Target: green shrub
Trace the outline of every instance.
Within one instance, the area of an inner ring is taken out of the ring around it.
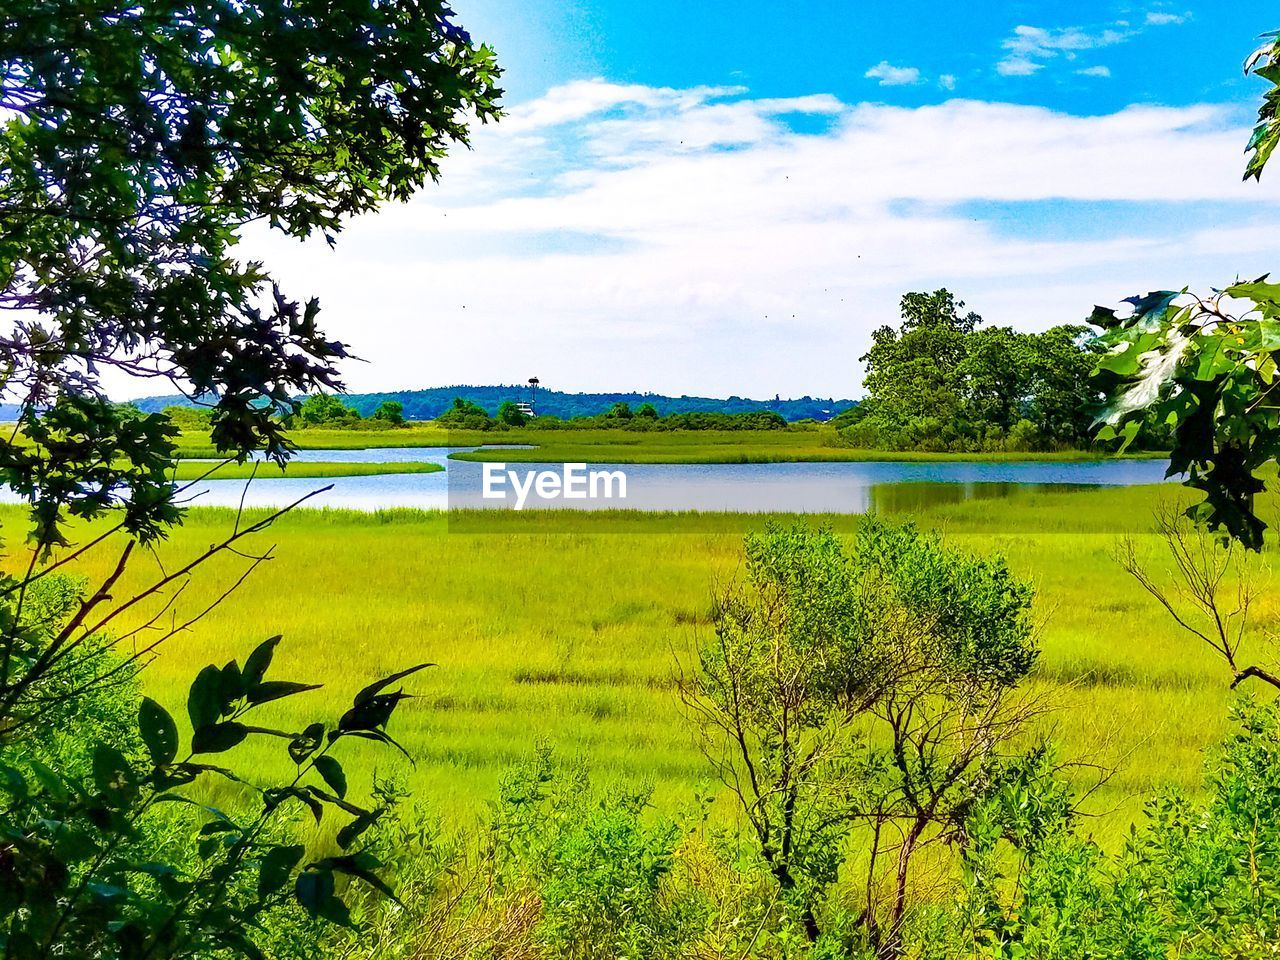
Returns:
[[[564,775],[554,765],[549,748],[541,748],[532,762],[504,778],[493,824],[493,840],[499,864],[498,869],[509,889],[531,883],[541,901],[541,912],[533,934],[546,957],[570,960],[609,957],[643,960],[680,956],[684,948],[696,938],[703,924],[702,903],[696,891],[672,879],[681,831],[669,820],[646,821],[650,790],[616,790],[598,796],[581,768]]]

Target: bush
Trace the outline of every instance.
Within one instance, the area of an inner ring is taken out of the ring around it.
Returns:
[[[1088,839],[1066,829],[1044,831],[1041,843],[1025,845],[1024,856],[1014,865],[994,854],[983,838],[1007,828],[993,825],[981,809],[971,822],[967,901],[950,919],[968,935],[950,932],[957,949],[998,960],[1087,960],[1122,957],[1191,958],[1273,956],[1280,931],[1280,713],[1274,703],[1263,706],[1246,700],[1232,708],[1235,731],[1209,759],[1205,801],[1195,802],[1171,792],[1148,801],[1144,824],[1133,831],[1121,853],[1110,857]],[[1013,900],[1003,907],[994,893],[1013,876]]]
[[[468,430],[487,430],[492,428],[495,424],[486,411],[476,404],[460,397],[456,397],[451,408],[436,418],[435,423],[439,426],[451,429]]]
[[[616,790],[599,797],[593,794],[586,772],[577,769],[565,777],[554,765],[549,749],[541,748],[532,762],[504,777],[493,823],[493,839],[500,872],[508,886],[533,883],[542,906],[534,934],[545,956],[572,960],[611,957],[641,960],[680,956],[684,947],[697,937],[703,922],[701,899],[693,889],[671,880],[681,831],[668,819],[646,824],[644,814],[649,804],[650,790]]]

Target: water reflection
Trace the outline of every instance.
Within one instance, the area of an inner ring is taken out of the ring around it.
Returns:
[[[910,482],[876,484],[867,489],[866,511],[881,513],[917,513],[934,507],[986,500],[1000,500],[1039,493],[1079,491],[1096,489],[1097,484],[1071,483],[985,482],[943,482],[916,481]]]

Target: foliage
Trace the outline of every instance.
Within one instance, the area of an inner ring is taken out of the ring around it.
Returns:
[[[184,430],[208,432],[211,426],[212,414],[210,410],[197,407],[170,405],[158,411],[180,430]]]
[[[1263,171],[1280,141],[1280,31],[1274,31],[1263,35],[1264,43],[1245,62],[1245,72],[1255,74],[1269,82],[1272,87],[1266,93],[1259,109],[1258,120],[1246,149],[1251,155],[1246,166],[1245,179],[1260,179]]]
[[[968,858],[969,897],[961,914],[950,919],[960,929],[950,949],[935,956],[973,955],[1002,960],[1099,960],[1116,957],[1166,958],[1257,957],[1272,955],[1280,924],[1280,722],[1275,705],[1262,707],[1246,700],[1232,709],[1235,731],[1207,763],[1207,799],[1199,803],[1169,792],[1147,802],[1143,827],[1133,830],[1121,853],[1109,857],[1090,840],[1069,829],[1052,829],[1022,851],[1014,866],[994,854],[983,839],[1007,829],[982,809],[970,824],[975,842]],[[1011,878],[1015,889],[1009,903],[1001,904],[992,892]],[[1035,809],[1035,791],[1021,793],[1024,807]]]
[[[335,395],[323,393],[318,393],[307,397],[300,403],[294,418],[297,423],[306,426],[339,426],[361,420],[359,414],[345,404]]]
[[[499,408],[496,419],[501,423],[511,426],[518,427],[523,426],[530,420],[512,401],[504,401]]]
[[[799,910],[810,940],[819,939],[818,908],[845,860],[844,846],[855,824],[870,827],[865,907],[859,925],[876,949],[895,951],[900,941],[912,861],[923,845],[949,839],[1030,714],[1008,698],[1037,659],[1029,622],[1030,586],[1015,579],[1000,559],[974,559],[947,549],[936,537],[870,518],[861,525],[851,553],[832,532],[798,525],[746,537],[745,583],[725,589],[718,597],[713,638],[702,645],[681,686],[685,704],[701,732],[716,772],[739,802],[763,858],[785,898]],[[896,852],[886,881],[881,854]],[[882,901],[877,891],[883,881],[890,892]]]
[[[386,400],[381,403],[372,414],[370,419],[377,421],[384,421],[396,426],[404,425],[405,421],[403,404],[394,400]]]
[[[466,142],[468,123],[496,117],[497,73],[490,50],[474,44],[440,0],[371,4],[357,0],[251,0],[231,6],[148,0],[120,7],[76,0],[0,4],[0,307],[12,320],[0,350],[3,399],[18,404],[18,428],[0,440],[0,479],[30,506],[28,551],[12,550],[0,578],[0,787],[8,795],[0,821],[0,912],[6,957],[259,957],[260,920],[290,899],[315,916],[346,923],[336,878],[356,878],[387,894],[372,859],[352,845],[380,813],[346,800],[346,774],[330,749],[341,740],[391,744],[384,726],[405,694],[384,687],[417,667],[366,688],[332,729],[310,723],[299,733],[244,722],[249,714],[312,687],[265,678],[277,637],[259,646],[244,663],[205,668],[190,689],[191,749],[180,754],[178,724],[154,701],[144,700],[126,729],[118,708],[159,645],[193,627],[269,557],[244,543],[287,511],[245,520],[172,565],[135,570],[135,550],[155,547],[182,520],[185,486],[174,484],[177,428],[169,416],[107,401],[103,381],[122,376],[159,378],[209,404],[208,434],[215,451],[243,461],[259,449],[283,466],[291,451],[286,432],[300,392],[340,389],[336,366],[348,353],[318,327],[319,304],[288,299],[260,263],[235,259],[241,229],[254,222],[301,239],[319,233],[331,242],[349,218],[410,194],[433,178],[447,146]],[[298,774],[286,783],[252,787],[206,758],[261,737],[286,746]],[[333,855],[310,861],[288,836],[296,809],[350,813]],[[227,586],[189,607],[179,601],[194,572],[215,557],[243,564]],[[200,804],[213,779],[257,797],[246,817]],[[71,566],[104,562],[86,585],[58,579]]]
[[[866,400],[835,418],[842,436],[851,445],[872,448],[943,450],[1046,450],[1080,445],[1088,439],[1087,378],[1093,366],[1093,353],[1083,327],[1056,327],[1039,334],[1022,333],[1006,327],[983,328],[978,314],[963,312],[965,305],[944,288],[931,294],[910,293],[902,298],[902,325],[897,329],[885,326],[873,331],[871,348],[861,359],[866,365]]]
[[[1280,406],[1271,398],[1280,378],[1273,352],[1280,348],[1280,286],[1264,279],[1235,284],[1206,299],[1185,291],[1163,291],[1126,300],[1131,309],[1125,314],[1098,306],[1091,320],[1103,330],[1100,340],[1109,350],[1098,362],[1098,381],[1110,399],[1097,418],[1103,425],[1099,438],[1121,439],[1126,447],[1147,415],[1172,424],[1173,447],[1168,475],[1187,474],[1185,486],[1204,492],[1204,500],[1187,509],[1189,516],[1257,551],[1266,525],[1253,507],[1255,496],[1265,488],[1259,470],[1275,459],[1280,439]]]
[[[443,414],[436,418],[436,425],[449,429],[488,430],[494,425],[486,410],[460,397],[455,397],[452,407]]]
[[[1277,352],[1280,348],[1280,287],[1265,276],[1251,282],[1238,282],[1207,295],[1168,290],[1126,298],[1126,311],[1096,306],[1090,321],[1103,330],[1100,340],[1109,350],[1096,367],[1097,382],[1107,397],[1094,425],[1101,424],[1100,439],[1122,439],[1122,448],[1130,445],[1145,417],[1170,425],[1173,446],[1168,475],[1186,475],[1185,486],[1204,493],[1204,499],[1188,508],[1188,516],[1252,550],[1260,550],[1266,526],[1255,510],[1255,496],[1265,488],[1259,471],[1276,460],[1280,448],[1280,407],[1271,395],[1278,383]],[[1260,109],[1258,123],[1249,142],[1245,179],[1259,179],[1280,140],[1280,38],[1280,33],[1270,33],[1265,44],[1246,61],[1245,68],[1272,83]]]
[[[298,392],[339,386],[335,366],[348,352],[317,328],[319,303],[298,304],[273,287],[261,264],[233,258],[240,227],[257,221],[295,237],[337,235],[345,220],[390,199],[404,199],[438,174],[438,163],[448,144],[467,141],[467,117],[494,118],[497,71],[489,49],[475,45],[439,0],[374,5],[326,0],[250,0],[233,10],[152,0],[116,10],[82,0],[42,0],[6,5],[0,44],[0,309],[14,311],[14,335],[6,341],[4,394],[21,405],[20,424],[34,447],[0,443],[4,477],[38,506],[39,538],[55,543],[58,512],[93,514],[124,503],[129,529],[151,538],[175,518],[163,469],[173,456],[168,423],[157,416],[127,423],[102,400],[101,370],[163,378],[197,395],[213,395],[212,435],[218,450],[239,455],[260,447],[277,460],[287,456],[284,428],[274,416]]]
[[[701,920],[695,892],[672,890],[669,882],[681,833],[669,819],[649,826],[642,817],[649,804],[649,790],[615,790],[598,797],[584,770],[558,771],[548,747],[541,747],[532,762],[504,776],[491,830],[498,881],[510,887],[533,882],[542,908],[533,933],[548,958],[616,957],[625,960],[682,956],[682,948],[698,934]]]
[[[539,387],[535,401],[539,418],[550,416],[566,421],[600,416],[616,402],[626,402],[639,416],[641,407],[649,403],[658,414],[689,413],[735,414],[767,411],[779,414],[788,422],[810,419],[826,422],[837,411],[849,405],[851,400],[805,396],[793,399],[776,398],[759,400],[735,396],[720,399],[694,396],[671,396],[649,393],[569,393]],[[344,395],[345,402],[367,418],[386,400],[402,403],[406,419],[412,421],[431,421],[447,411],[458,396],[487,410],[497,410],[503,402],[529,399],[529,386],[522,384],[506,385],[459,385],[413,390],[373,393],[353,393]],[[193,402],[181,396],[143,398],[139,403],[145,412],[157,412],[166,406]]]
[[[386,812],[380,805],[367,809],[347,800],[347,776],[331,749],[353,737],[397,746],[384,729],[405,693],[387,687],[423,667],[399,672],[364,688],[334,727],[314,722],[298,733],[256,726],[249,717],[262,706],[315,688],[311,685],[267,678],[279,636],[261,644],[244,662],[204,668],[191,686],[187,704],[192,733],[184,752],[176,720],[152,699],[136,699],[136,735],[80,742],[90,761],[88,771],[66,762],[57,770],[44,761],[57,758],[31,732],[0,749],[0,788],[8,797],[2,826],[5,855],[0,865],[0,938],[9,957],[203,957],[229,954],[262,957],[253,939],[265,916],[293,900],[312,915],[340,924],[349,922],[346,906],[335,891],[335,875],[354,878],[391,893],[375,873],[380,861],[356,845],[362,833]],[[276,738],[296,766],[296,775],[285,783],[256,787],[210,759],[251,737]],[[310,812],[318,822],[327,810],[350,817],[337,834],[339,853],[307,861],[302,846],[277,840],[276,830],[295,805]],[[259,807],[240,818],[192,798],[210,777],[230,781],[257,794]],[[196,846],[157,844],[155,828],[173,822],[164,811],[172,803],[191,807]],[[47,649],[51,637],[75,614],[64,602],[53,620],[43,618],[30,624],[32,649]],[[112,725],[79,724],[80,738],[114,733]],[[146,750],[127,751],[129,742],[140,743]],[[104,684],[91,687],[101,698]]]

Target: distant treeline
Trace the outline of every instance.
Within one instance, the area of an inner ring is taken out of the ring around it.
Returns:
[[[774,413],[789,422],[811,419],[822,421],[830,419],[853,404],[851,400],[815,398],[807,396],[796,399],[753,400],[734,396],[725,399],[685,396],[676,397],[646,393],[566,393],[538,388],[535,408],[539,416],[548,415],[565,420],[603,415],[620,402],[638,410],[645,403],[652,405],[661,417],[677,414],[741,414],[765,412]],[[506,402],[529,401],[531,394],[528,384],[487,386],[461,385],[418,390],[346,395],[341,400],[363,417],[369,418],[387,401],[399,403],[404,418],[410,420],[434,420],[451,408],[456,397],[494,413]],[[191,406],[190,401],[180,396],[160,396],[133,401],[144,412],[158,412],[168,406]]]
[[[634,410],[625,402],[616,403],[604,413],[593,416],[565,419],[549,414],[530,419],[511,401],[503,402],[492,417],[483,407],[457,396],[450,409],[436,419],[438,425],[454,429],[483,430],[523,427],[542,430],[619,429],[642,431],[687,430],[769,430],[786,429],[790,423],[774,411],[758,411],[735,413],[708,412],[673,413],[662,416],[653,404],[645,402]]]

